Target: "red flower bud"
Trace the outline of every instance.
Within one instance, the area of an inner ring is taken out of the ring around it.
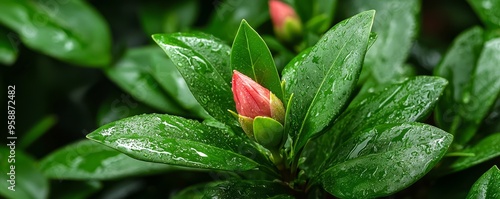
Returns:
[[[244,131],[251,137],[253,137],[253,119],[258,116],[271,118],[283,124],[285,111],[282,102],[271,92],[247,76],[235,70],[232,79],[232,91],[240,123]]]
[[[302,24],[298,16],[293,8],[289,5],[279,0],[269,0],[269,9],[275,32],[277,37],[285,41],[289,42],[294,40],[302,35]]]

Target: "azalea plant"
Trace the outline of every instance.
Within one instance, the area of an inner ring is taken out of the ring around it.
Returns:
[[[60,67],[36,76],[44,78],[79,77],[88,83],[67,95],[73,100],[85,103],[87,98],[100,103],[86,106],[96,117],[94,127],[82,129],[72,144],[35,141],[45,132],[62,131],[56,116],[49,115],[28,131],[20,134],[16,152],[16,192],[6,189],[10,183],[4,174],[0,176],[0,195],[9,198],[105,198],[116,196],[144,198],[363,198],[496,198],[500,192],[500,171],[498,167],[500,152],[500,28],[499,3],[486,0],[471,0],[456,4],[470,6],[470,22],[464,21],[463,32],[438,48],[435,41],[427,41],[418,34],[432,35],[440,20],[429,22],[426,16],[434,16],[417,0],[350,1],[298,0],[217,1],[211,2],[192,0],[163,3],[144,1],[138,12],[144,45],[123,48],[123,44],[141,40],[134,28],[118,31],[124,20],[119,16],[114,19],[116,7],[127,8],[126,3],[108,9],[96,1],[96,11],[86,1],[26,1],[0,0],[0,30],[7,38],[0,37],[0,63],[22,65],[29,61],[22,52],[27,51],[47,66],[68,64],[80,67]],[[11,169],[3,156],[13,151],[0,145],[0,171],[7,174]],[[209,19],[203,19],[204,7],[211,7],[213,11]],[[86,120],[76,116],[60,117],[63,124],[69,120]],[[108,97],[97,97],[97,93],[109,93]],[[113,13],[101,18],[98,12]],[[88,77],[86,66],[94,75]],[[44,100],[34,100],[37,107]]]
[[[226,180],[193,187],[180,192],[176,197],[182,198],[195,194],[212,197],[236,198],[299,197],[329,193],[342,198],[376,197],[390,195],[407,187],[426,174],[443,156],[452,142],[453,136],[435,127],[417,122],[428,116],[448,82],[444,78],[423,76],[414,77],[367,96],[354,103],[350,103],[361,71],[364,57],[371,41],[371,29],[376,11],[366,11],[349,18],[330,29],[314,46],[302,52],[287,64],[280,76],[266,44],[256,31],[246,22],[242,22],[231,47],[210,35],[198,33],[155,34],[153,38],[175,64],[182,75],[194,96],[209,116],[202,121],[198,121],[170,115],[150,114],[136,116],[107,124],[91,133],[87,137],[137,159],[186,167],[217,170],[234,173],[232,177]]]

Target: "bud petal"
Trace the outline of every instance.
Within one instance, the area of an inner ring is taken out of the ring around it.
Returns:
[[[272,150],[276,150],[280,148],[284,140],[284,129],[282,124],[275,120],[271,118],[267,117],[261,117],[259,116],[254,119],[253,123],[253,127],[254,137],[257,142],[266,148]]]
[[[266,116],[271,117],[270,100],[270,91],[257,83],[250,78],[244,75],[237,71],[234,71],[232,82],[232,86],[233,96],[235,101],[238,114],[254,119],[257,116]]]

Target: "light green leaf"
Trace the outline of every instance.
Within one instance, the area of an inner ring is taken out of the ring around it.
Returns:
[[[279,99],[283,100],[283,93],[281,88],[280,79],[272,56],[265,42],[255,30],[244,20],[241,23],[233,44],[231,52],[231,68],[240,72],[250,77],[255,81],[275,94]]]
[[[4,28],[0,26],[0,63],[2,64],[9,65],[13,64],[16,60],[18,56],[18,46],[20,43],[19,39],[15,33],[14,32],[10,32]]]
[[[21,41],[27,46],[33,49],[62,60],[85,66],[100,67],[106,66],[111,60],[111,38],[109,30],[105,21],[95,10],[84,1],[76,0],[33,1],[27,0],[0,0],[1,7],[0,8],[0,23],[19,34]]]
[[[416,123],[409,123],[407,124],[394,124],[380,125],[370,129],[357,133],[343,144],[336,148],[331,160],[331,166],[321,176],[320,181],[325,190],[337,197],[342,198],[372,198],[390,195],[403,189],[411,185],[430,171],[446,152],[453,139],[453,136],[437,128],[428,125]]]
[[[64,179],[83,180],[106,180],[132,176],[156,173],[163,171],[174,170],[179,168],[163,164],[146,162],[134,159],[113,149],[89,140],[84,140],[66,146],[48,155],[41,161],[40,166],[45,176],[54,179],[60,180]]]
[[[294,97],[290,107],[286,107],[290,110],[290,117],[286,120],[291,122],[285,127],[287,132],[293,137],[294,143],[293,153],[296,153],[303,147],[310,138],[316,135],[333,121],[345,107],[348,100],[356,84],[361,68],[362,61],[367,48],[371,27],[375,13],[375,11],[368,11],[359,14],[339,23],[326,33],[316,45],[295,57],[285,68],[283,72],[283,79],[285,82],[285,89],[288,97],[294,93]]]
[[[500,28],[500,12],[497,11],[500,10],[500,3],[499,1],[491,0],[468,0],[469,3],[476,13],[478,15],[485,25],[491,28]]]

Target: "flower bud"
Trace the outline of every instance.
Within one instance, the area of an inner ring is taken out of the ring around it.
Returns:
[[[267,89],[243,74],[235,70],[232,79],[232,90],[239,121],[243,129],[248,136],[252,138],[254,137],[253,125],[253,121],[257,116],[270,118],[282,125],[284,124],[285,111],[284,107],[280,99]]]
[[[302,36],[302,24],[300,19],[293,8],[289,5],[279,0],[269,0],[269,9],[274,29],[276,36],[280,39],[287,42],[292,42],[296,40]]]

